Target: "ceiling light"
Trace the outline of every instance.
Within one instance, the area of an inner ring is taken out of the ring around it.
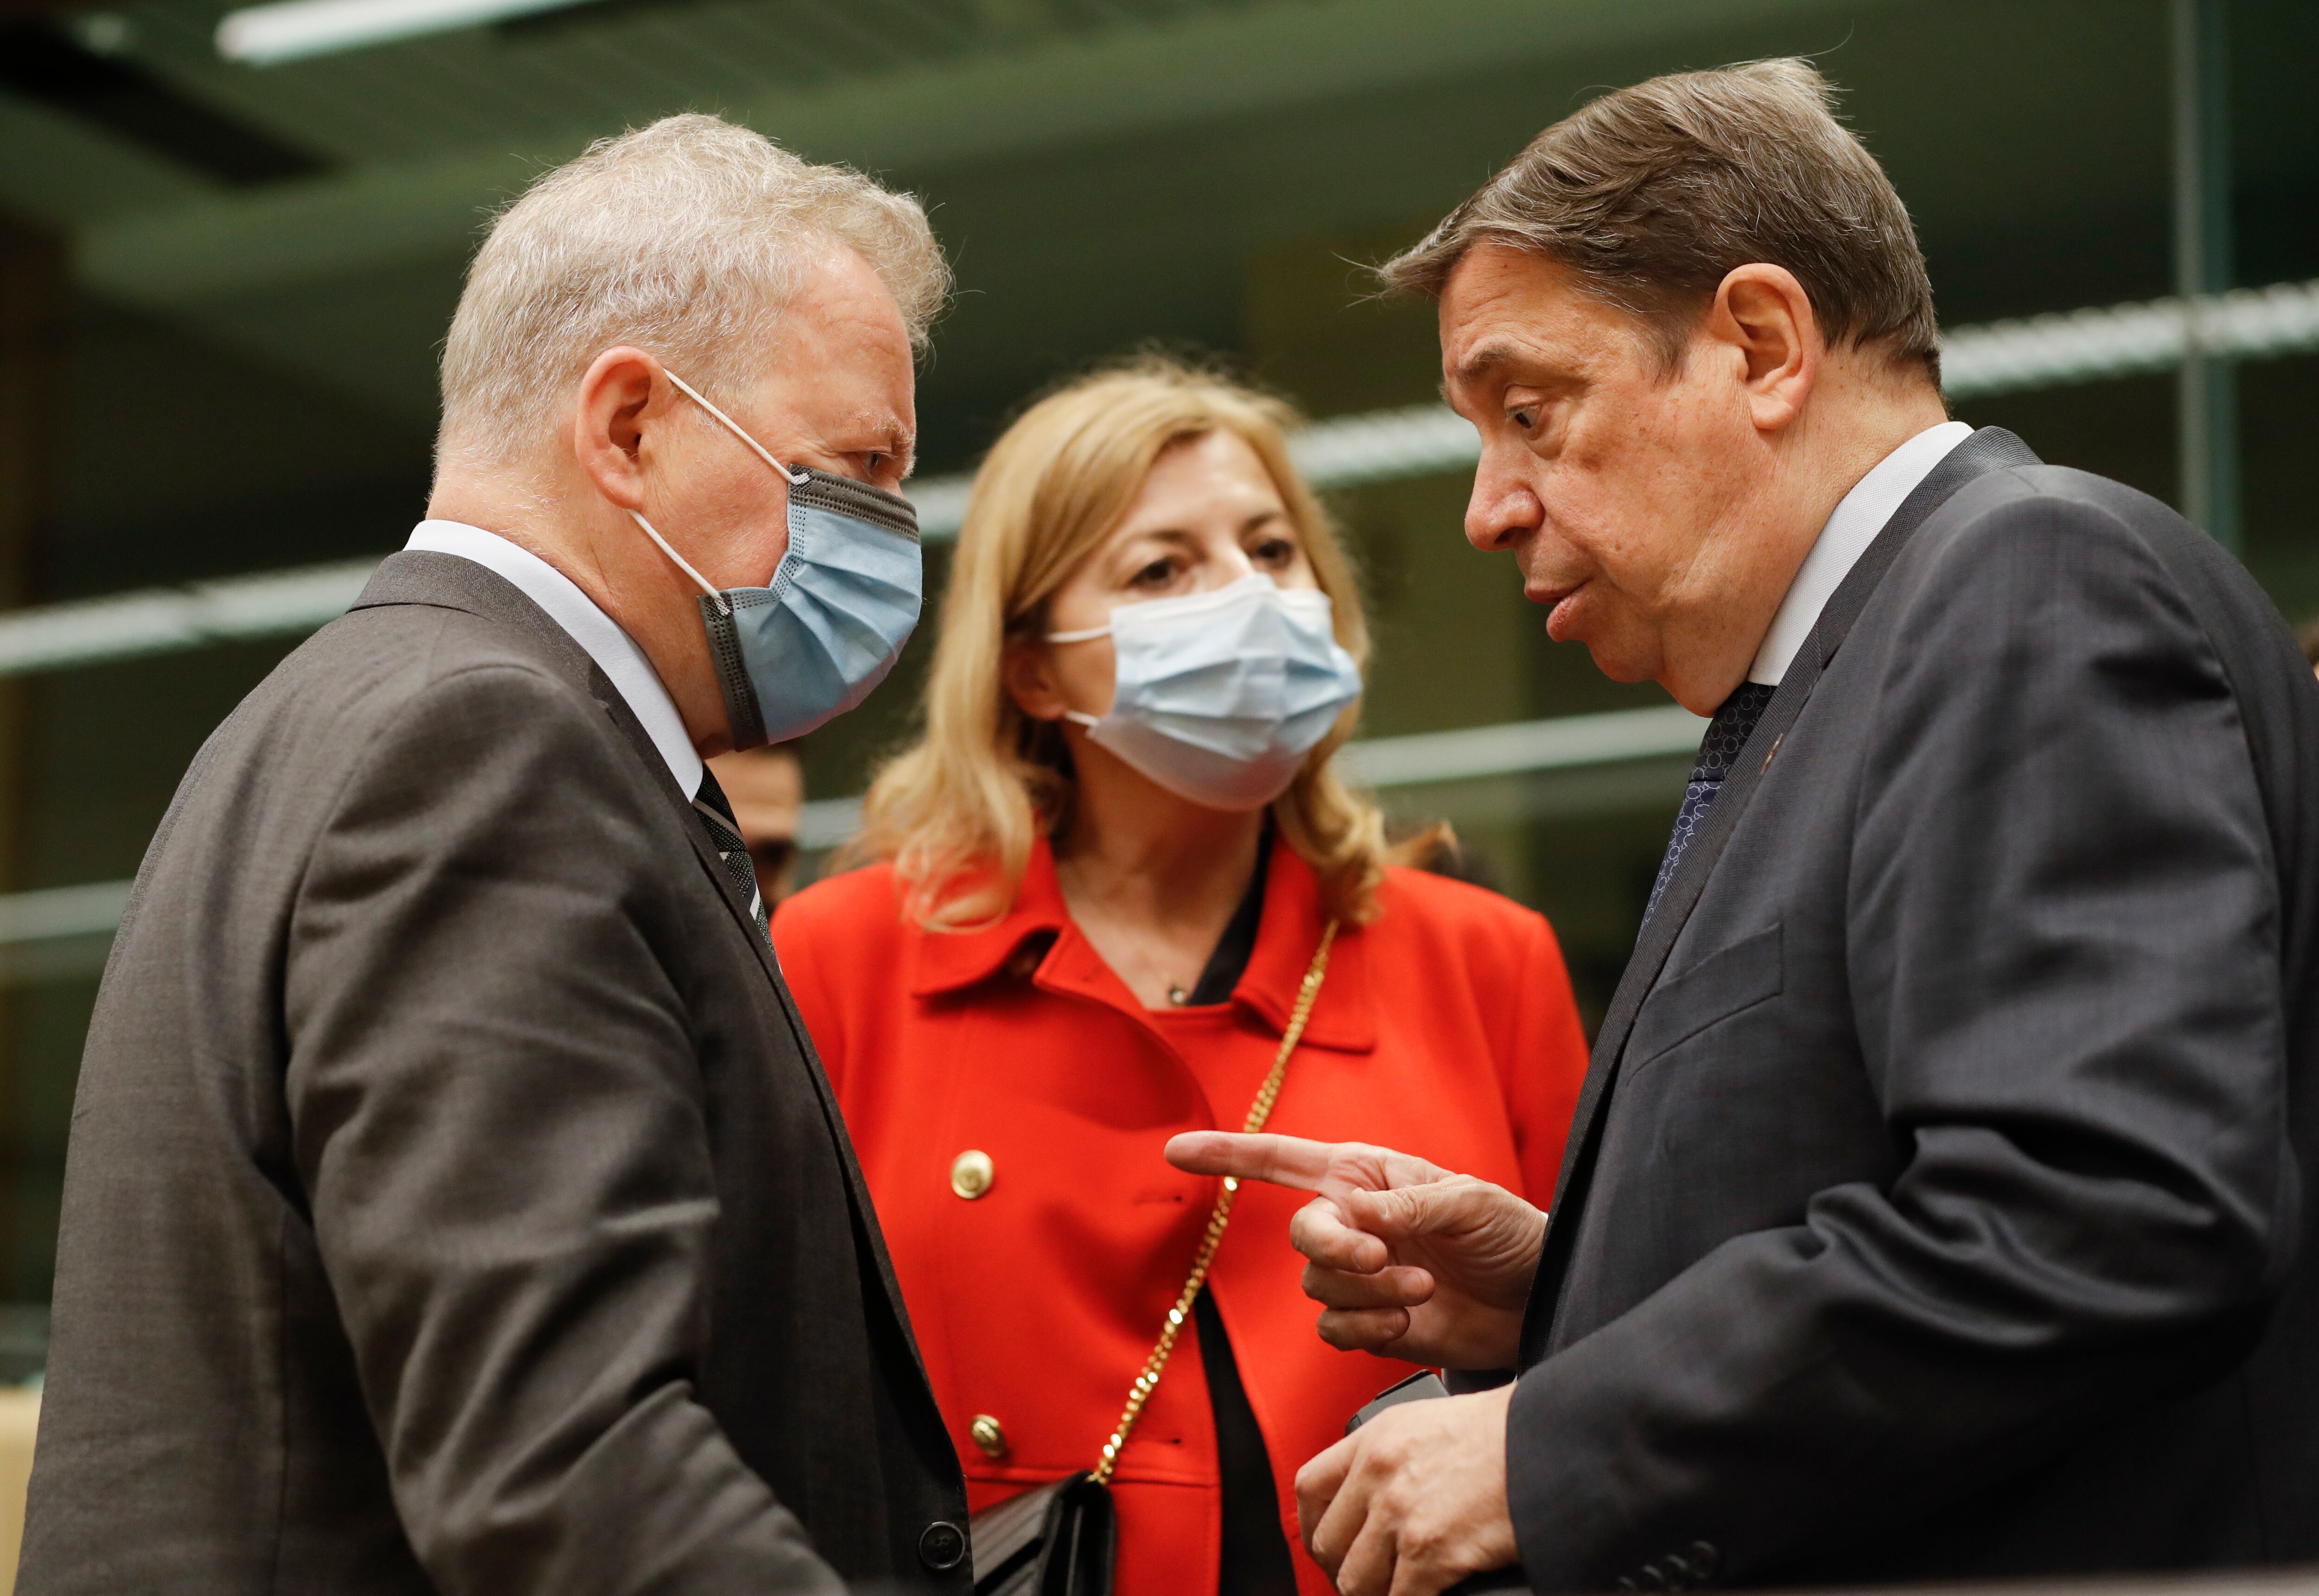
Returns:
[[[215,35],[218,50],[224,59],[257,66],[267,66],[418,36],[480,25],[585,2],[582,0],[283,0],[230,12],[221,20]]]

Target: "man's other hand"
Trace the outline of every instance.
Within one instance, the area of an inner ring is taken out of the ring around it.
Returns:
[[[1403,1403],[1386,1411],[1303,1466],[1296,1480],[1300,1524],[1305,1545],[1345,1596],[1433,1596],[1471,1573],[1507,1566],[1520,1555],[1507,1501],[1505,1451],[1511,1385],[1477,1394]]]
[[[1291,1222],[1291,1243],[1308,1258],[1303,1289],[1322,1306],[1318,1332],[1331,1346],[1449,1368],[1499,1368],[1514,1362],[1523,1310],[1546,1227],[1544,1212],[1501,1187],[1384,1148],[1351,1142],[1331,1144],[1279,1135],[1194,1132],[1172,1137],[1165,1151],[1169,1162],[1189,1172],[1261,1180],[1318,1194]]]

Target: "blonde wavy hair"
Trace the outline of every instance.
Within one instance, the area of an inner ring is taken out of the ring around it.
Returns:
[[[1005,915],[1014,903],[1035,839],[1068,827],[1076,794],[1071,757],[1057,726],[1023,715],[1002,682],[1002,661],[1008,646],[1044,636],[1048,602],[1119,523],[1155,461],[1169,447],[1223,431],[1241,437],[1260,458],[1281,497],[1320,589],[1331,599],[1337,640],[1365,666],[1370,641],[1354,574],[1330,518],[1289,461],[1285,437],[1302,419],[1290,405],[1214,374],[1168,357],[1148,356],[1072,381],[1034,403],[996,444],[978,472],[959,535],[916,744],[885,764],[865,798],[863,828],[846,857],[895,861],[907,914],[931,931],[962,931]],[[1315,869],[1327,912],[1358,924],[1373,918],[1386,862],[1440,844],[1439,829],[1389,850],[1379,808],[1340,780],[1331,762],[1358,720],[1358,705],[1347,710],[1270,808],[1280,838]]]

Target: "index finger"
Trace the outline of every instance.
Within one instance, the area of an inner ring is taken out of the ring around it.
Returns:
[[[1250,1134],[1217,1132],[1188,1132],[1172,1137],[1164,1150],[1167,1161],[1190,1173],[1257,1179],[1304,1191],[1319,1192],[1331,1163],[1331,1143],[1268,1133]]]

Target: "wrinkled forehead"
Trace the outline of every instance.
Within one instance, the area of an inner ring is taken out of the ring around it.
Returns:
[[[1638,318],[1591,293],[1576,274],[1547,256],[1502,246],[1479,245],[1460,260],[1444,286],[1438,310],[1445,392],[1478,392],[1517,382],[1534,383],[1581,378],[1647,356],[1646,329]]]

